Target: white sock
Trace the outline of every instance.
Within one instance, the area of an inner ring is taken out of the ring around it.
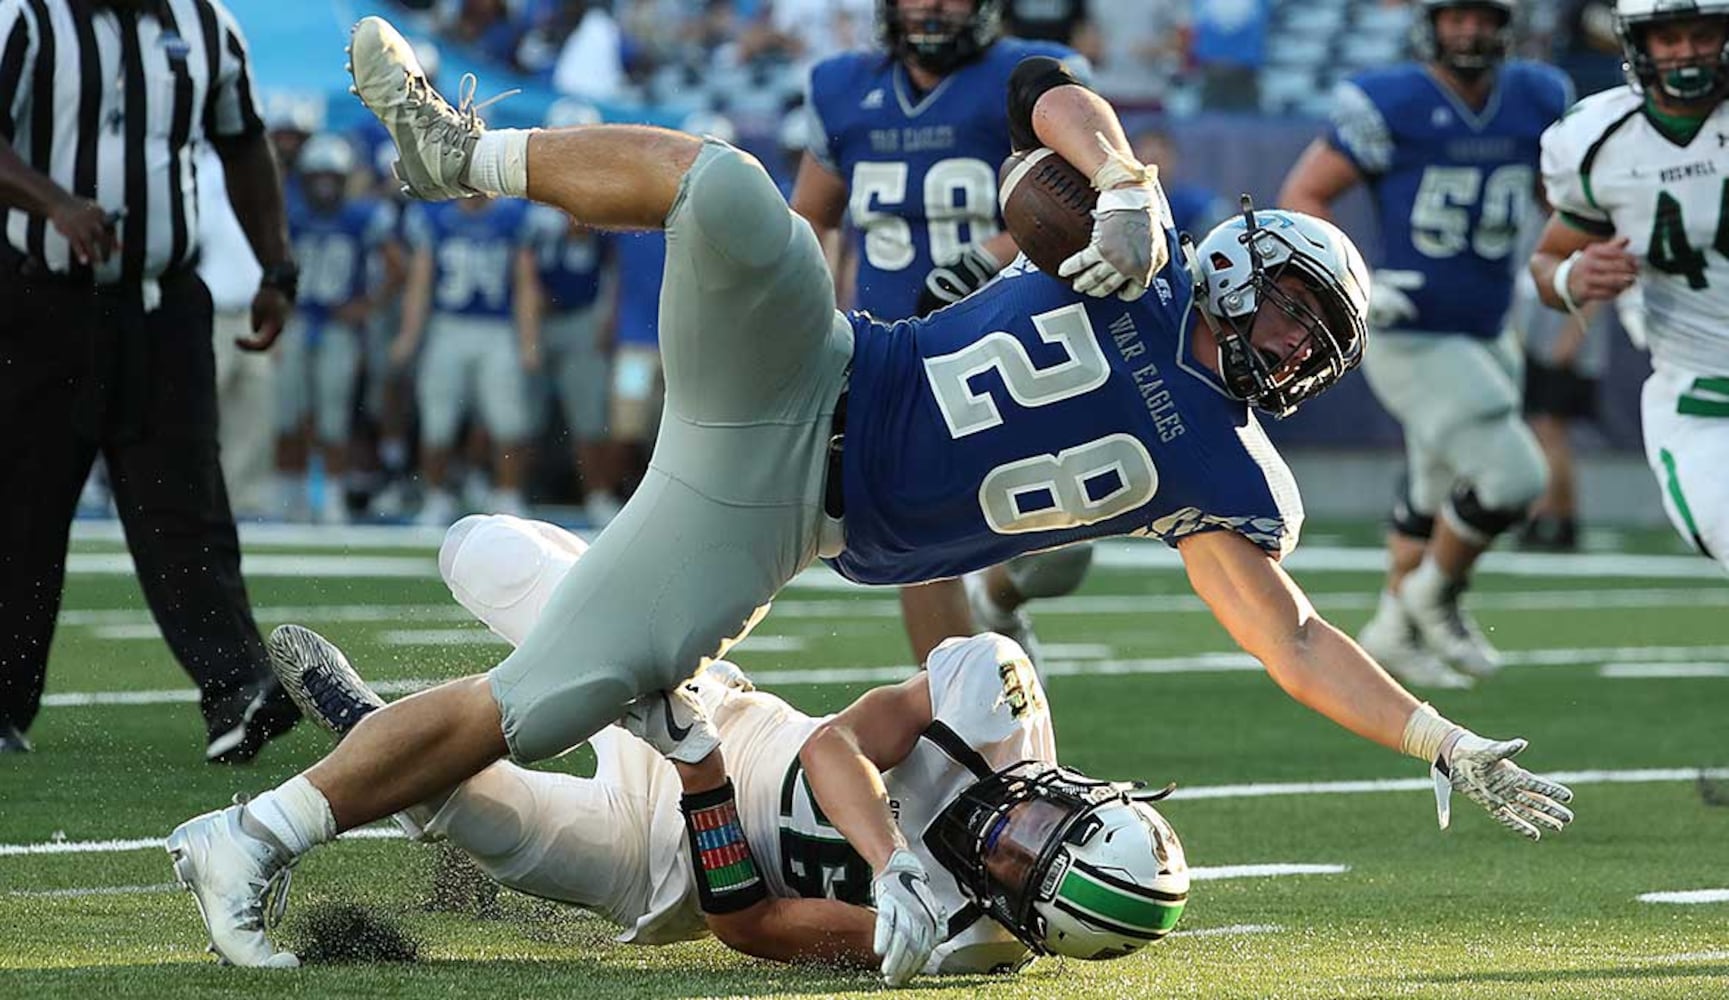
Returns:
[[[1374,618],[1395,621],[1402,621],[1405,616],[1404,608],[1399,602],[1393,590],[1389,588],[1380,593],[1378,605]]]
[[[527,156],[528,138],[533,130],[511,129],[498,129],[485,131],[477,142],[468,167],[467,183],[472,187],[488,194],[518,197],[527,196]]]
[[[296,856],[335,838],[335,821],[327,800],[303,775],[298,775],[282,785],[251,800],[244,808],[259,822],[271,831]]]

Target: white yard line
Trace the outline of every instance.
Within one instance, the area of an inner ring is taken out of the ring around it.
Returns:
[[[1303,875],[1322,875],[1341,874],[1350,871],[1350,865],[1340,864],[1275,863],[1209,867],[1192,867],[1189,871],[1191,880],[1197,881],[1298,876]]]
[[[96,896],[154,894],[168,893],[181,890],[181,886],[176,883],[165,883],[148,885],[71,888],[48,890],[11,890],[6,894],[12,897],[35,898],[82,898]]]
[[[1267,924],[1237,924],[1226,926],[1177,931],[1169,935],[1170,938],[1194,938],[1239,936],[1278,933],[1283,930],[1282,926]]]
[[[1639,901],[1649,903],[1692,905],[1722,903],[1729,902],[1729,889],[1709,889],[1703,890],[1669,891],[1643,893],[1636,897]]]
[[[1654,665],[1640,677],[1650,679],[1725,676],[1697,669],[1704,664],[1718,662],[1704,657],[1729,659],[1729,646],[1574,648],[1505,651],[1503,661],[1512,666],[1616,665],[1624,672],[1614,677],[1632,677],[1639,666]],[[1166,658],[1051,661],[1039,668],[1044,677],[1135,676],[1204,673],[1257,673],[1264,668],[1250,656],[1241,652],[1218,652]],[[912,665],[750,670],[752,681],[767,689],[804,685],[897,683],[913,674]],[[195,688],[133,691],[59,692],[45,695],[41,703],[48,707],[75,707],[190,703],[199,700]],[[415,678],[374,683],[373,688],[384,694],[410,693],[433,686],[441,680]],[[785,652],[803,648],[807,640],[798,637],[764,636],[759,652]],[[466,642],[503,647],[503,642],[478,629],[454,630]],[[1673,664],[1686,669],[1666,674],[1655,665]],[[452,641],[440,640],[436,645],[451,645]],[[445,635],[443,631],[427,630],[430,634]],[[415,632],[416,639],[428,633]]]
[[[1616,663],[1603,664],[1597,672],[1600,677],[1612,679],[1633,679],[1637,680],[1729,677],[1729,663],[1717,662],[1681,662],[1657,664],[1643,663]]]
[[[255,553],[243,555],[242,570],[244,576],[262,578],[409,578],[433,580],[438,579],[436,562],[432,557],[412,556],[306,555]],[[130,556],[124,553],[73,553],[67,557],[66,572],[73,575],[134,575],[134,569]]]

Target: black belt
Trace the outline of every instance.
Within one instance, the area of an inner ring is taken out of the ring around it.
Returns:
[[[843,389],[837,401],[831,422],[824,493],[824,510],[829,517],[838,520],[844,516],[844,498],[843,453],[848,391]]]

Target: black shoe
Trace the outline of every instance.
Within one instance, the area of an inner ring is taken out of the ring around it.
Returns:
[[[0,723],[0,754],[11,753],[27,753],[32,751],[33,747],[22,731],[10,723]]]
[[[301,718],[300,712],[275,677],[250,684],[214,699],[205,699],[203,707],[207,728],[206,760],[210,763],[230,764],[247,763],[254,759],[268,741],[290,730]]]
[[[1538,517],[1527,521],[1519,536],[1519,546],[1522,550],[1540,552],[1576,552],[1579,545],[1577,520],[1572,518]]]

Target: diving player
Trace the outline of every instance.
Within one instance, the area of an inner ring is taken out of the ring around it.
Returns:
[[[1348,638],[1322,620],[1278,562],[1295,544],[1302,514],[1295,485],[1250,407],[1282,415],[1334,384],[1362,357],[1368,273],[1351,242],[1332,225],[1291,212],[1246,212],[1193,247],[1178,242],[1148,201],[1157,184],[1132,164],[1116,114],[1053,59],[1023,62],[1009,81],[1011,118],[1102,190],[1090,244],[1049,276],[1023,261],[958,305],[893,326],[833,310],[834,289],[814,233],[788,209],[763,167],[728,144],[646,127],[602,126],[556,131],[487,130],[469,107],[452,108],[423,80],[406,42],[385,20],[365,18],[350,44],[357,91],[399,143],[398,176],[419,197],[532,196],[596,227],[665,227],[667,247],[660,330],[666,385],[665,415],[648,476],[564,579],[517,650],[490,673],[457,680],[371,713],[319,764],[249,802],[183,822],[166,841],[178,878],[194,892],[216,951],[235,965],[290,967],[260,928],[263,888],[289,863],[340,832],[434,798],[508,754],[525,763],[557,755],[594,735],[649,693],[675,688],[749,632],[778,590],[819,555],[851,580],[888,585],[956,575],[1040,549],[1112,534],[1150,534],[1178,548],[1193,587],[1232,636],[1294,697],[1356,733],[1433,765],[1441,789],[1463,792],[1509,829],[1533,840],[1568,823],[1567,792],[1510,763],[1524,741],[1491,742],[1447,721],[1396,684]],[[900,905],[926,876],[898,853],[873,872],[878,891],[921,939],[932,922]]]
[[[1386,668],[1415,686],[1464,687],[1499,668],[1499,656],[1459,603],[1473,565],[1497,537],[1521,521],[1545,486],[1545,458],[1521,415],[1521,353],[1503,323],[1511,301],[1518,225],[1537,188],[1538,137],[1571,103],[1570,85],[1558,69],[1508,58],[1519,14],[1514,0],[1423,0],[1416,25],[1418,62],[1364,72],[1338,86],[1330,131],[1312,144],[1285,182],[1280,205],[1326,218],[1332,202],[1354,186],[1367,183],[1376,204],[1383,257],[1375,278],[1370,320],[1377,346],[1364,365],[1372,390],[1404,429],[1408,476],[1390,522],[1388,580],[1377,611],[1358,639]]]
[[[1729,569],[1729,320],[1729,115],[1723,104],[1729,89],[1729,2],[1706,0],[1681,6],[1650,0],[1621,0],[1615,24],[1627,58],[1628,84],[1588,97],[1543,136],[1543,172],[1555,212],[1531,261],[1531,271],[1546,305],[1576,311],[1583,303],[1617,298],[1638,283],[1645,296],[1641,312],[1654,367],[1641,396],[1645,449],[1673,527],[1698,551]]]
[[[1003,231],[997,196],[997,171],[1012,149],[1003,95],[1011,72],[1026,57],[1045,56],[1078,65],[1080,58],[1064,45],[1001,37],[1002,0],[879,0],[875,21],[880,50],[847,52],[822,61],[811,71],[806,102],[810,140],[790,201],[826,244],[849,217],[858,269],[854,307],[887,321],[921,316],[960,299],[990,279],[1019,253],[1011,236]],[[918,662],[943,638],[985,627],[1011,635],[1038,657],[1030,622],[1019,606],[1028,598],[1067,595],[1079,586],[1091,561],[1091,547],[1078,546],[1018,560],[966,578],[944,580],[902,588],[903,619]]]

